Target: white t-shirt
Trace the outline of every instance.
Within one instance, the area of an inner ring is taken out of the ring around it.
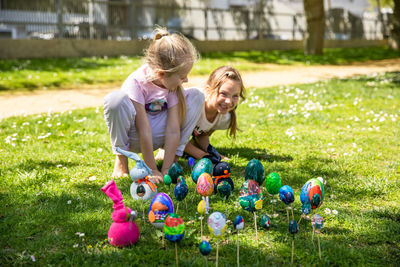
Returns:
[[[209,132],[211,130],[224,130],[229,128],[231,117],[230,113],[224,114],[220,114],[219,112],[213,122],[209,122],[206,117],[205,110],[205,108],[203,108],[199,119],[193,131],[195,137],[196,136],[201,135],[201,134]]]

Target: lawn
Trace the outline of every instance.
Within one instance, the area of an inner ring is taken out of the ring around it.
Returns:
[[[94,87],[103,86],[120,85],[127,76],[142,64],[142,60],[138,57],[130,57],[123,56],[115,58],[102,57],[53,59],[0,60],[0,91],[7,92],[42,89],[75,88],[81,88],[85,86]],[[319,65],[330,64],[334,65],[393,58],[400,58],[400,53],[384,47],[366,48],[325,49],[323,55],[311,56],[305,56],[301,50],[289,51],[278,51],[262,52],[258,51],[223,53],[211,53],[202,55],[201,60],[194,65],[191,75],[207,75],[217,67],[226,64],[237,66],[238,70],[242,72],[251,71],[264,71],[269,68],[263,63],[270,63],[282,65]]]
[[[400,96],[400,72],[363,76],[342,80],[337,79],[311,84],[265,88],[249,88],[246,101],[238,107],[239,126],[242,130],[234,142],[221,131],[212,136],[211,142],[222,154],[229,156],[235,190],[226,203],[218,196],[211,196],[211,211],[222,211],[230,221],[227,232],[219,245],[219,266],[234,266],[236,262],[236,234],[232,224],[236,215],[243,215],[246,224],[240,235],[241,264],[249,266],[290,264],[292,236],[288,233],[285,205],[279,200],[275,209],[280,215],[272,220],[269,234],[259,228],[259,240],[256,241],[252,214],[241,209],[238,203],[238,191],[244,180],[244,169],[249,160],[256,157],[263,164],[266,174],[277,172],[282,178],[282,184],[290,185],[295,191],[295,218],[300,219],[300,206],[299,193],[304,183],[311,178],[322,177],[326,182],[324,203],[315,213],[322,215],[325,221],[320,235],[322,259],[318,258],[318,246],[309,223],[306,229],[302,223],[295,239],[294,263],[298,265],[373,266],[394,265],[400,257],[400,161],[400,111],[398,103]],[[134,247],[119,249],[113,247],[106,242],[108,228],[111,223],[112,201],[99,190],[111,177],[114,159],[110,149],[108,134],[100,107],[59,113],[7,118],[0,121],[0,194],[1,246],[0,265],[38,264],[43,265],[175,265],[174,244],[168,243],[162,248],[161,233],[139,217],[136,221],[141,230],[141,237]],[[190,171],[185,159],[181,159],[190,189],[186,205],[180,204],[179,212],[186,224],[186,236],[178,245],[180,266],[204,266],[204,260],[198,249],[200,238],[200,220],[195,208],[200,199],[189,176]],[[133,200],[129,192],[130,178],[119,178],[116,182],[128,206],[141,212],[140,202]],[[262,214],[272,213],[271,197],[264,188],[264,208],[257,212],[258,221]],[[211,267],[215,263],[216,249],[215,239],[211,238],[212,252],[208,259]],[[158,185],[158,191],[170,192],[166,185]],[[150,203],[145,203],[146,211]],[[206,228],[205,234],[210,237]]]

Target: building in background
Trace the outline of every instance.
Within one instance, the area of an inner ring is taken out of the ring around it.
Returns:
[[[0,0],[0,38],[32,38],[49,39],[58,38],[107,39],[124,40],[153,38],[152,31],[155,25],[165,26],[172,31],[178,31],[193,39],[206,40],[280,39],[289,40],[302,40],[305,27],[303,12],[303,0],[195,0],[191,1],[179,0],[37,0]],[[383,39],[382,25],[376,12],[372,10],[367,0],[325,0],[325,7],[327,14],[326,38],[333,39]]]

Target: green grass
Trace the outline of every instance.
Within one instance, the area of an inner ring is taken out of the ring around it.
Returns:
[[[245,165],[253,158],[259,158],[267,174],[274,171],[281,175],[283,183],[291,186],[295,192],[295,216],[298,221],[300,204],[299,195],[302,186],[308,179],[319,176],[325,178],[325,201],[317,211],[325,220],[321,236],[322,260],[318,256],[317,238],[313,240],[310,226],[305,230],[302,223],[299,233],[295,237],[295,250],[294,261],[296,265],[373,266],[393,265],[400,257],[400,163],[398,157],[400,153],[400,124],[398,99],[400,99],[400,73],[395,72],[382,75],[364,76],[343,80],[334,80],[312,84],[250,89],[246,102],[239,105],[238,118],[242,131],[235,142],[227,138],[224,132],[216,132],[210,141],[223,154],[229,156],[235,190],[226,205],[217,195],[210,198],[212,210],[224,211],[230,221],[239,214],[244,217],[246,224],[240,235],[241,264],[245,266],[276,265],[290,265],[291,243],[284,204],[278,200],[276,209],[281,216],[273,219],[270,234],[259,229],[260,239],[256,245],[253,216],[238,206],[238,191],[243,180]],[[32,263],[32,254],[39,265],[175,265],[174,245],[169,243],[162,249],[160,233],[147,222],[143,223],[140,218],[136,220],[142,230],[139,242],[131,248],[116,249],[106,242],[108,228],[111,223],[112,201],[99,190],[111,177],[114,158],[110,150],[109,139],[100,107],[61,113],[8,118],[0,121],[0,175],[1,265],[19,265]],[[190,190],[187,200],[188,208],[181,204],[179,210],[186,224],[186,236],[179,245],[180,266],[204,266],[204,260],[197,248],[200,238],[200,222],[195,208],[201,197],[195,191],[193,183],[188,179]],[[221,266],[234,266],[236,262],[236,235],[230,222],[224,241],[219,244],[219,262]],[[115,180],[128,206],[141,211],[140,203],[132,199],[129,192],[130,178]],[[265,192],[264,206],[258,215],[272,212],[271,197]],[[216,239],[211,239],[212,253],[208,258],[210,266],[215,262]],[[189,170],[184,160],[179,160],[188,177]],[[324,213],[325,208],[338,211],[337,215]],[[169,192],[168,186],[160,185],[158,190]],[[83,238],[75,233],[85,233]],[[146,211],[150,203],[145,203]]]
[[[79,88],[83,86],[101,86],[120,85],[127,76],[141,65],[143,61],[138,57],[128,57],[122,56],[118,58],[79,58],[57,59],[52,58],[46,59],[12,60],[0,60],[0,91],[9,92],[40,89]],[[212,53],[203,55],[201,60],[194,67],[190,75],[208,75],[211,71],[220,66],[226,64],[236,65],[239,71],[264,71],[268,68],[262,63],[269,63],[285,65],[293,65],[348,64],[356,62],[400,57],[399,52],[383,47],[374,48],[325,49],[324,56],[304,56],[302,50],[261,52],[257,51],[224,53]]]

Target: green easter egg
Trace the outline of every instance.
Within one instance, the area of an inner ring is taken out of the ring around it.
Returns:
[[[273,195],[278,194],[281,187],[282,186],[280,177],[277,173],[273,172],[267,176],[267,178],[265,184],[265,186],[268,192],[269,193]]]
[[[262,165],[260,161],[256,159],[253,159],[249,161],[245,169],[245,180],[252,180],[256,181],[261,187],[265,180],[265,178],[264,168]]]
[[[179,163],[174,162],[170,167],[168,171],[168,175],[171,177],[172,181],[172,183],[176,184],[179,176],[183,176],[183,172],[182,168]]]
[[[192,177],[193,182],[197,184],[197,181],[201,174],[206,173],[210,174],[211,176],[212,172],[213,168],[212,169],[212,164],[211,160],[207,158],[203,158],[197,162],[192,171],[191,177]]]

